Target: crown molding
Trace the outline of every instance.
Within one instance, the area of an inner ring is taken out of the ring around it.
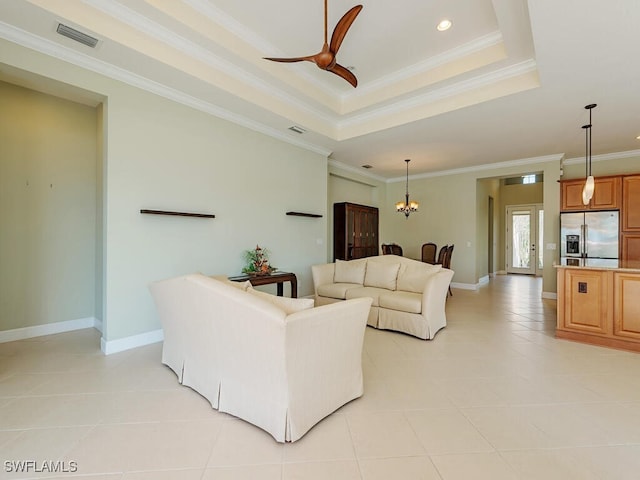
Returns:
[[[571,164],[575,164],[584,162],[584,158],[564,159],[564,153],[558,153],[544,156],[534,157],[480,165],[420,174],[409,175],[409,179],[414,180],[469,173],[510,167],[562,161],[564,165]],[[362,171],[357,168],[329,158],[329,165],[386,183],[406,182],[406,175],[401,177],[387,178],[376,175],[366,171]],[[640,157],[640,150],[629,151],[600,155],[592,158],[592,161],[604,161],[627,158]]]
[[[608,161],[627,158],[640,157],[640,150],[630,150],[632,151],[619,152],[604,154],[596,155],[591,158],[592,162]],[[577,158],[565,159],[563,163],[565,165],[571,165],[583,163],[585,161],[584,157],[579,157]]]
[[[350,165],[331,159],[328,160],[328,165],[362,176],[383,183],[387,182],[387,178],[372,173],[367,170],[363,169],[359,169]]]
[[[0,37],[11,42],[110,78],[155,94],[162,97],[204,112],[252,130],[324,156],[329,156],[331,151],[324,147],[297,139],[289,137],[286,133],[260,123],[189,95],[172,88],[84,54],[0,21]],[[103,91],[97,94],[104,95]]]
[[[312,107],[306,102],[302,103],[296,98],[276,86],[269,84],[262,78],[248,72],[229,61],[217,56],[201,46],[183,37],[151,20],[128,7],[114,0],[83,0],[89,5],[105,14],[110,16],[140,32],[153,38],[157,41],[167,45],[182,53],[187,57],[191,57],[231,77],[268,96],[277,98],[288,105],[294,105],[299,109],[304,111],[306,115],[312,116],[328,125],[335,123],[335,116],[330,116],[323,112]],[[201,79],[209,84],[208,80]],[[224,88],[217,85],[218,88]]]
[[[544,163],[561,160],[564,154],[551,154],[551,155],[506,161],[459,168],[421,174],[410,175],[409,178],[414,180],[469,173],[474,172],[484,171],[510,167]],[[406,176],[387,179],[385,183],[394,183],[406,181]]]
[[[467,56],[503,42],[503,36],[498,30],[477,39],[425,60],[417,63],[398,71],[384,76],[362,86],[356,91],[344,93],[341,97],[344,101],[348,99],[362,97],[370,94],[378,90],[384,89],[396,83],[400,82],[438,67],[461,59]]]
[[[529,59],[512,65],[465,80],[401,101],[364,113],[353,115],[346,119],[338,122],[338,131],[344,128],[350,127],[413,108],[448,98],[478,89],[482,87],[529,73],[537,71],[537,65],[535,59]]]

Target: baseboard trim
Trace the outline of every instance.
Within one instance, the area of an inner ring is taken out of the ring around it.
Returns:
[[[557,293],[551,292],[544,292],[543,290],[541,297],[544,299],[550,299],[557,300]]]
[[[107,341],[103,337],[101,340],[101,349],[104,354],[108,355],[143,346],[159,342],[163,340],[163,330],[161,329],[156,330],[136,335],[115,340]]]
[[[490,280],[489,275],[485,275],[479,279],[478,283],[473,284],[454,282],[451,283],[451,287],[453,288],[465,290],[471,290],[476,291],[482,286],[488,284]]]
[[[0,331],[0,343],[4,343],[14,341],[61,333],[88,328],[96,327],[96,323],[103,323],[93,317],[87,317],[79,319],[58,322],[47,324],[25,327],[4,331]]]

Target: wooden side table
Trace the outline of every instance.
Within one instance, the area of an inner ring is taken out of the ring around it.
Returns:
[[[229,280],[239,282],[249,281],[254,286],[272,284],[277,283],[277,296],[283,296],[283,286],[284,282],[290,282],[291,286],[291,298],[297,298],[297,278],[294,273],[286,272],[276,272],[268,275],[243,275],[228,277]]]

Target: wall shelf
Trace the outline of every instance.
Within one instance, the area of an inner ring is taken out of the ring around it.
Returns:
[[[184,212],[178,212],[157,210],[141,209],[140,212],[142,214],[166,215],[173,216],[184,216],[188,217],[209,218],[215,218],[215,215],[211,214],[207,214]]]
[[[291,216],[297,216],[315,218],[320,218],[323,216],[319,214],[316,214],[308,213],[289,211],[291,212],[286,212],[286,215]]]

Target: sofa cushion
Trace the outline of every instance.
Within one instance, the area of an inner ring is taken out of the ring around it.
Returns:
[[[317,293],[319,296],[338,299],[346,299],[346,292],[350,289],[354,288],[358,288],[362,286],[361,284],[347,283],[334,283],[330,284],[322,285],[317,287]]]
[[[347,290],[346,295],[346,299],[361,298],[372,298],[372,306],[376,307],[379,306],[379,296],[390,293],[389,290],[375,287],[355,287]]]
[[[345,261],[337,259],[335,264],[334,281],[336,283],[353,283],[362,285],[364,282],[366,267],[366,260],[357,260]]]
[[[386,263],[369,260],[367,263],[366,271],[364,281],[364,286],[368,286],[382,288],[389,290],[396,290],[397,278],[400,265],[399,263]]]
[[[379,300],[379,307],[384,308],[411,313],[420,314],[422,309],[422,296],[420,293],[416,293],[403,291],[395,291],[380,295]]]
[[[433,265],[425,263],[420,263],[416,262],[415,264],[403,264],[400,268],[398,275],[397,286],[397,290],[402,291],[418,293],[422,293],[425,285],[429,276],[438,272],[442,269],[442,265]]]
[[[250,286],[246,291],[250,294],[263,299],[274,305],[284,311],[288,315],[303,310],[309,309],[314,307],[314,299],[300,298],[293,298],[277,296],[257,290]]]

